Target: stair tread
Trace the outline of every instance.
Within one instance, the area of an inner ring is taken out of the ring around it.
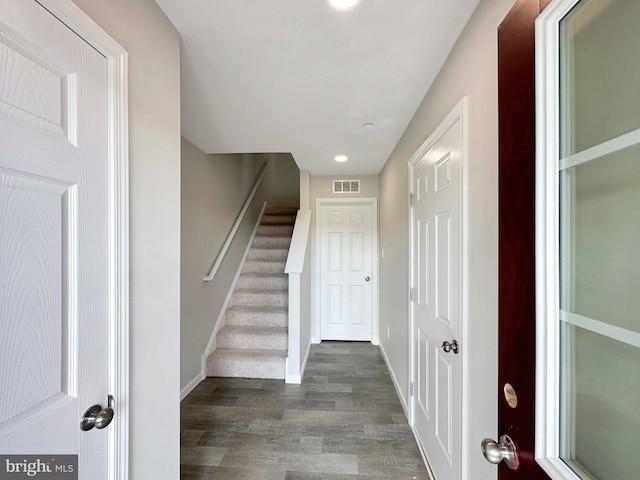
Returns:
[[[263,278],[270,277],[278,278],[287,277],[288,275],[284,273],[275,273],[265,272],[246,272],[241,274],[241,276],[246,276]]]
[[[233,293],[253,294],[261,294],[263,293],[268,294],[272,294],[276,293],[280,294],[284,293],[288,293],[288,288],[267,288],[258,287],[254,288],[236,288]]]
[[[286,350],[274,350],[252,349],[219,348],[210,354],[208,358],[223,356],[236,356],[243,357],[247,356],[266,357],[285,357],[287,352]]]
[[[254,335],[262,335],[283,334],[288,334],[288,327],[255,326],[230,325],[226,325],[221,328],[218,334],[220,335],[231,334]]]
[[[288,313],[288,306],[262,306],[240,305],[235,305],[228,308],[227,311],[233,310],[237,312],[258,313],[263,313],[267,314],[276,313]]]

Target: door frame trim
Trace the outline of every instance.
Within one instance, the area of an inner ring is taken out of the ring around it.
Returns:
[[[315,289],[316,321],[314,336],[318,339],[318,344],[321,340],[321,273],[320,269],[321,263],[321,233],[322,235],[320,216],[321,207],[329,205],[344,205],[365,204],[372,206],[372,231],[373,235],[372,240],[372,289],[373,303],[372,307],[373,317],[372,322],[371,343],[374,345],[379,345],[379,288],[378,273],[379,269],[378,254],[378,199],[374,197],[338,198],[324,198],[316,197],[315,214],[315,243],[316,287]]]
[[[463,439],[467,429],[464,412],[468,411],[464,385],[464,377],[469,359],[465,346],[467,336],[468,320],[468,304],[467,300],[468,284],[468,199],[468,99],[465,95],[452,109],[411,157],[408,162],[408,191],[410,195],[415,193],[413,187],[413,167],[456,122],[460,121],[461,132],[460,159],[461,177],[460,202],[460,269],[460,336],[459,341],[462,347],[461,352],[460,391],[461,399],[459,415],[460,415],[460,457],[461,461],[467,456],[464,450],[465,443]],[[409,371],[407,390],[410,394],[409,405],[409,423],[417,439],[417,434],[415,430],[415,411],[416,395],[411,393],[411,384],[415,385],[416,375],[414,364],[415,351],[414,320],[414,302],[411,298],[410,293],[411,288],[416,288],[413,284],[414,272],[414,234],[413,207],[409,198],[407,209],[409,222],[409,253],[407,302],[409,315],[409,347],[408,351]],[[464,473],[464,466],[460,465],[460,471]]]
[[[77,6],[70,0],[35,0],[42,6],[88,43],[107,59],[107,83],[108,89],[107,108],[108,116],[109,236],[109,392],[116,400],[116,414],[109,429],[108,452],[109,480],[127,480],[129,476],[129,357],[129,176],[128,107],[128,52]]]

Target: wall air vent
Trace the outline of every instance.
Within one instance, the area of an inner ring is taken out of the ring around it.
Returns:
[[[333,193],[360,193],[360,180],[333,180]]]

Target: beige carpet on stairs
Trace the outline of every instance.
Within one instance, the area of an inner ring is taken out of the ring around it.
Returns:
[[[293,231],[297,208],[286,208],[268,207],[263,217],[237,283],[229,306],[225,314],[225,324],[217,333],[217,349],[207,358],[207,375],[215,377],[233,377],[285,379],[285,360],[288,344],[288,280],[284,270]]]

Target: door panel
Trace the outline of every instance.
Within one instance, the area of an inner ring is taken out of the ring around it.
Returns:
[[[461,111],[455,110],[425,144],[426,152],[420,157],[411,160],[411,188],[416,200],[412,210],[412,243],[413,247],[412,284],[417,293],[412,303],[413,379],[415,385],[412,404],[412,418],[417,435],[436,479],[458,478],[460,471],[461,377],[461,358],[457,351],[444,351],[443,341],[461,340],[461,271],[462,185],[461,144],[462,140]]]
[[[79,454],[80,478],[107,478],[108,431],[80,432],[79,422],[84,410],[96,403],[106,403],[109,383],[109,257],[107,63],[105,58],[33,0],[0,0],[0,192],[0,332],[0,452],[4,454]]]
[[[372,340],[373,313],[373,264],[374,260],[373,243],[373,206],[356,201],[356,204],[322,204],[318,210],[320,235],[320,279],[321,287],[320,310],[321,338],[325,340],[357,340],[368,341]]]
[[[544,6],[539,0],[518,0],[498,28],[499,163],[499,360],[497,400],[499,417],[498,434],[508,434],[515,442],[520,455],[520,468],[516,473],[503,463],[499,465],[499,479],[544,479],[548,477],[534,460],[535,430],[535,268],[535,21]],[[508,383],[512,385],[517,396],[517,408],[509,407],[502,388]]]

